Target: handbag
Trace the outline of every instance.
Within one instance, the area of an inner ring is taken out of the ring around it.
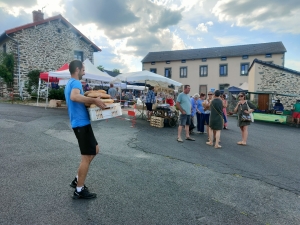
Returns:
[[[254,118],[252,113],[247,114],[249,115],[243,114],[242,113],[241,120],[241,121],[246,122],[254,122]],[[250,108],[248,104],[246,100],[247,107],[249,112]],[[241,108],[242,110],[242,105]]]
[[[252,112],[250,113],[249,114],[249,115],[251,119],[250,123],[251,122],[254,122],[254,116]],[[247,102],[246,100],[246,102],[248,109],[249,112],[250,108]]]

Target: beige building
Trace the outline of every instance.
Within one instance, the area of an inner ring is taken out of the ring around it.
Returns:
[[[245,45],[221,47],[208,48],[184,50],[157,52],[149,52],[142,61],[143,70],[147,70],[167,77],[184,84],[189,84],[191,87],[191,94],[198,93],[207,93],[209,90],[214,89],[224,90],[224,88],[231,86],[239,86],[243,83],[248,82],[248,70],[252,62],[256,59],[284,66],[284,58],[286,50],[282,42],[272,42],[270,43],[265,43]]]

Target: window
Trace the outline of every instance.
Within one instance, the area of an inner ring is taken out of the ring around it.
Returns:
[[[220,76],[227,76],[227,69],[228,71],[227,65],[220,65]]]
[[[151,65],[155,65],[155,62],[151,62]]]
[[[187,76],[187,67],[180,67],[180,78],[186,78]]]
[[[208,66],[200,66],[200,77],[206,77],[208,74]]]
[[[202,58],[202,62],[206,62],[208,60],[206,58]]]
[[[170,64],[170,61],[166,61],[166,64]]]
[[[248,55],[244,55],[243,54],[242,59],[248,59]]]
[[[4,43],[3,46],[3,53],[6,53],[7,49],[6,48],[6,43]]]
[[[83,61],[83,52],[81,51],[74,51],[74,59],[76,59],[82,61]]]
[[[206,96],[207,94],[207,85],[200,85],[199,88],[199,94],[204,93]]]
[[[231,85],[227,84],[219,84],[219,90],[222,92],[224,92],[224,89],[229,87]]]
[[[171,68],[165,68],[165,71],[164,76],[168,78],[171,78]]]
[[[227,57],[221,57],[222,62],[223,61],[226,61],[227,59]]]
[[[181,60],[181,63],[186,63],[186,60]]]
[[[155,68],[150,68],[150,72],[155,73],[157,72],[157,69]]]
[[[266,54],[265,57],[268,58],[272,58],[272,54]]]
[[[242,63],[241,66],[241,73],[239,74],[247,76],[248,75],[249,63]]]

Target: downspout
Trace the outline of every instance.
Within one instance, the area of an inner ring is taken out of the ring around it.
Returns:
[[[18,61],[17,59],[18,67],[18,82],[19,92],[19,96],[22,97],[21,89],[20,84],[20,56],[19,45],[18,41],[17,41],[11,37],[7,34],[5,35],[17,44],[17,51]]]

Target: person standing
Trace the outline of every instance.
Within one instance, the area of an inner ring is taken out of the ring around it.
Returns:
[[[234,112],[237,113],[238,117],[238,125],[240,128],[242,135],[242,141],[237,142],[238,145],[243,145],[245,146],[247,142],[248,132],[248,126],[250,125],[250,121],[242,121],[242,116],[245,115],[247,116],[254,111],[255,107],[252,103],[247,101],[246,98],[245,94],[246,93],[242,92],[237,96],[239,97],[239,101],[237,105],[234,109]]]
[[[224,123],[223,114],[223,103],[220,97],[220,93],[221,94],[219,90],[216,90],[214,93],[214,98],[210,103],[210,108],[211,114],[210,112],[209,127],[209,141],[205,143],[212,146],[213,144],[213,136],[215,133],[215,139],[216,139],[214,148],[221,148],[221,146],[219,144],[220,139],[221,131],[223,128]]]
[[[203,102],[204,112],[204,123],[206,126],[206,128],[208,136],[208,142],[209,140],[209,136],[210,138],[209,131],[209,126],[210,110],[210,103],[212,100],[213,94],[210,90],[208,93],[208,97],[206,101],[205,99]]]
[[[299,127],[300,123],[300,100],[297,100],[293,107],[294,111],[292,116],[294,121],[295,119],[296,121],[296,127]]]
[[[205,96],[206,96],[203,92],[202,94],[201,92],[200,97],[197,102],[197,107],[196,111],[197,119],[197,133],[201,134],[205,133],[204,131],[205,117],[203,103],[205,100]]]
[[[223,103],[223,110],[224,124],[224,128],[222,129],[228,129],[227,125],[228,125],[227,109],[228,103],[226,99],[226,95],[224,94],[222,95],[221,96],[222,101]]]
[[[85,97],[83,93],[82,85],[80,81],[85,74],[85,68],[82,62],[78,60],[73,60],[69,65],[69,70],[71,74],[71,78],[68,82],[64,92],[69,114],[71,126],[73,130],[78,141],[79,146],[81,154],[81,161],[79,166],[77,175],[70,185],[71,187],[75,188],[73,196],[74,199],[90,199],[98,196],[94,193],[89,192],[88,188],[84,185],[90,164],[97,153],[98,155],[99,149],[98,143],[96,140],[91,126],[88,112],[85,106],[85,103],[90,104],[94,104],[103,109],[105,108],[105,104],[99,98],[95,98]]]
[[[108,93],[111,97],[111,99],[116,99],[117,93],[116,87],[115,89],[114,86],[111,82],[110,87],[108,91]]]
[[[193,97],[190,98],[191,104],[191,122],[189,127],[190,133],[191,134],[195,133],[193,131],[193,130],[195,127],[194,123],[194,119],[196,114],[197,104],[197,102],[199,98],[199,94],[197,93],[196,92],[193,96]]]
[[[184,85],[184,89],[183,92],[178,95],[176,103],[176,107],[180,110],[181,114],[180,115],[180,123],[178,127],[178,134],[177,141],[179,142],[183,142],[182,138],[181,137],[182,128],[185,127],[186,139],[186,140],[195,141],[195,139],[191,138],[189,135],[189,127],[191,120],[191,103],[189,95],[188,95],[190,91],[190,85]]]
[[[147,121],[149,122],[151,118],[153,110],[152,111],[152,107],[155,102],[155,94],[153,90],[155,89],[153,88],[155,87],[151,86],[150,85],[149,90],[147,94],[145,104],[146,104],[147,112]]]

